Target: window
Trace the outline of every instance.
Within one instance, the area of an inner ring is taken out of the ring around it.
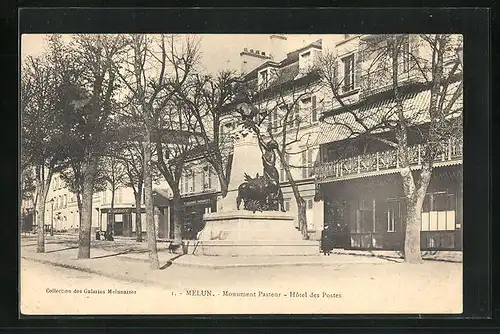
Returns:
[[[260,72],[259,73],[259,86],[262,87],[266,87],[268,83],[268,71],[267,69]]]
[[[307,199],[306,201],[307,209],[309,209],[309,210],[313,208],[313,199]]]
[[[284,200],[285,211],[289,212],[290,210],[290,200]]]
[[[312,149],[308,149],[302,152],[302,167],[303,165],[302,172],[302,179],[309,178],[313,176],[314,176],[313,159],[313,151]]]
[[[289,122],[288,122],[291,127],[299,127],[300,123],[300,107],[298,103],[294,105],[293,110],[290,112],[289,117]]]
[[[182,194],[186,191],[184,189],[185,181],[185,175],[181,175],[180,181],[180,185],[179,189],[181,194]]]
[[[437,191],[439,192],[428,193],[425,198],[422,209],[421,226],[421,231],[432,231],[455,230],[456,212],[456,198],[455,194],[451,194],[446,191]]]
[[[123,214],[115,214],[115,218],[114,222],[117,223],[123,222]]]
[[[387,232],[396,232],[396,224],[400,217],[399,216],[400,212],[399,211],[399,202],[395,201],[391,201],[387,202],[387,213],[386,211],[387,217]]]
[[[288,181],[288,177],[285,170],[283,163],[280,163],[281,166],[280,171],[280,182],[286,182]],[[285,153],[284,156],[285,160],[285,164],[288,165],[289,165],[289,155]]]
[[[194,171],[192,171],[191,174],[191,187],[190,192],[195,192],[195,188],[196,182],[195,183],[196,175]]]
[[[348,92],[354,89],[354,55],[350,55],[348,56],[341,59],[341,60],[343,64],[344,71],[343,86],[343,92]]]
[[[308,51],[300,55],[299,64],[300,70],[303,72],[307,71],[310,67],[311,63],[311,51]]]
[[[189,184],[188,182],[189,178],[188,174],[185,174],[184,177],[184,192],[185,194],[188,193],[189,189]]]
[[[316,96],[312,96],[311,101],[311,122],[313,123],[317,121],[317,109],[316,100]]]
[[[401,47],[400,55],[402,59],[400,61],[402,67],[401,72],[405,73],[409,71],[410,63],[410,53],[409,36],[405,36],[403,42],[402,49]]]
[[[122,190],[123,189],[119,188],[117,189],[116,190],[116,203],[121,203],[122,201]]]
[[[278,110],[274,109],[270,114],[270,119],[269,126],[273,132],[276,132],[278,127]],[[280,107],[280,111],[282,111],[284,107]]]
[[[208,166],[208,189],[212,189],[212,178],[214,175],[214,173],[212,171],[212,166]]]

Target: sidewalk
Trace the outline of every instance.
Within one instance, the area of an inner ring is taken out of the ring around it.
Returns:
[[[392,251],[372,250],[374,251],[366,250],[356,250],[334,249],[331,254],[340,255],[348,255],[360,257],[360,256],[369,257],[373,257],[400,262],[404,262],[404,257],[401,252],[396,251]],[[463,252],[459,251],[422,251],[422,259],[428,261],[436,261],[458,263],[463,263]]]
[[[77,246],[68,247],[64,245],[53,243],[47,243],[45,253],[36,253],[36,245],[29,245],[21,247],[21,258],[68,269],[73,269],[125,281],[136,283],[143,283],[166,287],[173,287],[168,281],[169,275],[163,270],[170,265],[170,261],[179,255],[167,253],[166,251],[158,252],[160,263],[160,270],[151,270],[149,266],[148,255],[146,251],[114,252],[102,249],[96,248],[91,249],[91,259],[76,260],[78,250]]]
[[[248,267],[260,268],[281,267],[293,268],[298,266],[305,267],[346,266],[358,264],[363,265],[393,265],[404,262],[400,253],[393,251],[364,251],[335,249],[330,256],[320,254],[313,256],[288,256],[266,257],[259,256],[243,257],[227,257],[184,255],[169,253],[164,242],[158,244],[158,255],[160,263],[160,270],[150,270],[146,242],[138,243],[127,240],[119,240],[112,242],[92,240],[91,259],[77,260],[78,245],[76,238],[53,237],[49,236],[46,241],[46,253],[36,253],[36,239],[28,238],[21,238],[21,254],[22,258],[56,266],[95,274],[129,282],[150,284],[163,287],[172,288],[179,284],[180,275],[188,278],[192,275],[199,275],[201,270],[215,270]],[[462,263],[462,252],[423,252],[423,259],[427,262],[442,261],[456,263]]]

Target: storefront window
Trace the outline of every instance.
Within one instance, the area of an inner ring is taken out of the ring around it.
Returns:
[[[438,191],[426,195],[422,208],[421,227],[421,231],[432,231],[455,230],[456,212],[456,198],[455,194],[450,194],[446,191]]]

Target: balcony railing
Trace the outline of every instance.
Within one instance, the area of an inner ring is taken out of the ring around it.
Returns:
[[[400,160],[397,156],[397,150],[390,150],[356,156],[344,159],[334,162],[326,162],[318,164],[315,169],[316,177],[317,180],[331,180],[361,177],[369,173],[377,174],[377,172],[383,173],[385,171],[396,170],[400,168],[401,164]],[[439,164],[444,162],[457,161],[461,161],[463,154],[463,137],[443,141],[440,145],[434,163]],[[421,165],[424,151],[422,145],[409,146],[409,160],[410,166],[417,167]]]

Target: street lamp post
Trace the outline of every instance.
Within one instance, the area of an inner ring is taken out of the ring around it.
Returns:
[[[50,202],[51,202],[51,224],[50,235],[52,236],[54,235],[53,230],[53,212],[54,202],[54,198],[52,198]]]

